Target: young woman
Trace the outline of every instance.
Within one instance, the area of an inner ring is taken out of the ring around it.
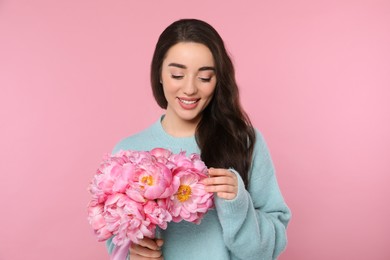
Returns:
[[[130,249],[130,259],[166,259],[170,260],[207,259],[219,260],[236,259],[275,259],[286,248],[286,228],[290,218],[290,212],[281,195],[274,172],[274,168],[266,145],[260,133],[254,129],[240,104],[238,89],[234,75],[234,68],[225,48],[223,41],[215,29],[203,21],[192,19],[184,19],[175,22],[166,28],[160,36],[156,46],[151,66],[151,83],[154,96],[159,106],[167,110],[164,116],[147,129],[123,140],[115,147],[113,152],[129,149],[136,150],[150,150],[157,147],[167,148],[174,152],[200,153],[203,160],[209,168],[209,178],[205,180],[206,190],[215,193],[215,209],[208,212],[199,225],[183,221],[179,223],[170,223],[162,235],[162,239],[144,239],[138,244],[133,244]],[[114,246],[109,239],[107,245],[110,253]]]

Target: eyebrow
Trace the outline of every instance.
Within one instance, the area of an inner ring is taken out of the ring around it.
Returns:
[[[187,69],[187,66],[186,66],[182,64],[175,63],[172,63],[168,64],[168,66],[177,67],[183,69]],[[215,71],[215,68],[211,66],[206,66],[199,68],[198,71],[203,71],[210,70]]]

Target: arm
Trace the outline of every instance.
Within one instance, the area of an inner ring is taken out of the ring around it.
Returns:
[[[260,134],[258,133],[255,147],[248,191],[246,190],[243,182],[239,174],[232,169],[236,177],[236,193],[231,200],[225,196],[217,196],[215,201],[217,212],[223,231],[224,242],[234,256],[240,259],[275,259],[284,250],[287,241],[286,236],[286,229],[290,216],[290,212],[281,195],[277,182],[272,161],[265,143]],[[232,189],[231,185],[229,189],[234,191],[234,184]]]

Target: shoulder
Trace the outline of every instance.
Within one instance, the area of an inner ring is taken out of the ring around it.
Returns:
[[[254,128],[255,136],[256,140],[255,138],[254,150],[255,152],[261,150],[269,151],[268,150],[267,144],[263,135],[257,128]]]
[[[264,137],[262,133],[259,130],[255,129],[256,137],[252,158],[252,164],[250,172],[250,176],[255,179],[266,176],[273,175],[274,173],[274,167],[270,152]]]
[[[115,153],[121,150],[148,150],[146,149],[148,148],[144,146],[149,142],[146,140],[151,140],[154,135],[156,122],[145,129],[135,134],[126,137],[119,141],[114,147],[111,153]]]

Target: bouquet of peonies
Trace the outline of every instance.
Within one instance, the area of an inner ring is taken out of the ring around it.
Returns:
[[[114,235],[113,242],[116,246],[111,255],[111,259],[126,259],[130,243],[136,243],[145,237],[155,238],[156,227],[166,229],[169,221],[179,222],[183,220],[199,224],[203,216],[213,205],[213,194],[205,191],[201,180],[207,177],[207,168],[198,154],[191,154],[188,158],[185,152],[174,154],[168,150],[161,148],[156,148],[150,151],[121,151],[113,155],[106,155],[101,164],[89,187],[92,198],[88,206],[88,219],[99,241],[105,241]]]

